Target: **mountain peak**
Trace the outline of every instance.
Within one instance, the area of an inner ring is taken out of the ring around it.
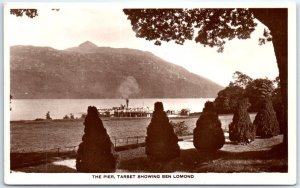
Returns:
[[[91,48],[95,48],[99,47],[95,44],[89,41],[87,41],[79,45],[79,47],[91,49]]]

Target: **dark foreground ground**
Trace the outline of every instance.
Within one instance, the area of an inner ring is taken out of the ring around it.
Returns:
[[[211,172],[223,173],[240,172],[287,172],[288,168],[288,163],[286,153],[281,144],[283,136],[281,135],[267,139],[257,139],[248,145],[237,145],[230,142],[226,142],[222,149],[213,153],[206,153],[197,151],[196,149],[188,146],[192,146],[192,139],[181,141],[190,149],[181,149],[181,156],[165,164],[155,162],[148,160],[145,154],[145,148],[141,147],[124,151],[117,152],[118,158],[117,172],[190,172],[194,173]],[[61,153],[58,157],[56,153],[29,153],[25,154],[15,153],[11,153],[11,166],[12,172],[26,172],[49,173],[69,173],[76,172],[75,165],[75,161],[76,153],[71,151],[69,152]]]

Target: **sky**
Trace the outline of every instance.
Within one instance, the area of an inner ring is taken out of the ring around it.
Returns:
[[[227,42],[223,53],[218,53],[216,48],[206,47],[192,40],[186,41],[184,45],[180,45],[176,44],[172,41],[168,42],[163,42],[161,46],[154,45],[154,41],[148,41],[142,38],[137,38],[131,28],[130,22],[120,7],[104,6],[61,6],[55,7],[47,5],[48,6],[38,7],[39,15],[32,19],[25,16],[19,17],[12,15],[6,10],[5,15],[5,33],[6,45],[10,46],[15,45],[49,46],[59,50],[77,46],[86,41],[90,41],[99,46],[122,48],[129,48],[138,49],[144,51],[149,51],[167,61],[181,66],[192,72],[209,79],[223,86],[227,86],[232,79],[232,74],[236,71],[240,71],[248,75],[253,78],[265,78],[274,79],[278,74],[278,70],[272,42],[262,45],[258,45],[258,38],[262,36],[265,26],[258,21],[258,25],[252,34],[250,39],[244,40],[234,39]],[[51,8],[60,8],[60,11],[52,11]]]

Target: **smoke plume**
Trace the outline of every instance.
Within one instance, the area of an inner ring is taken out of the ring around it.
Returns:
[[[139,86],[136,80],[133,76],[128,76],[120,85],[118,89],[119,94],[123,97],[121,98],[127,99],[132,96],[137,94],[141,91],[140,90]]]

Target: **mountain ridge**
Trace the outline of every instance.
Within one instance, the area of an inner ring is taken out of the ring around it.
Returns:
[[[11,59],[10,63],[11,69],[11,93],[14,98],[50,98],[126,98],[186,98],[215,97],[223,87],[208,79],[190,72],[182,67],[168,62],[149,52],[133,49],[123,48],[100,47],[89,41],[87,41],[79,46],[63,50],[59,50],[49,47],[25,46],[19,45],[11,47]]]

